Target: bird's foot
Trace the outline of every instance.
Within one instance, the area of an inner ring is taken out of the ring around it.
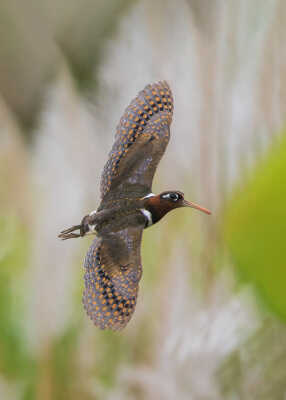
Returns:
[[[84,236],[85,235],[81,234],[81,225],[75,225],[71,227],[60,232],[61,233],[57,236],[63,240],[64,240],[72,238],[76,238]],[[78,230],[79,228],[80,233],[72,233],[73,231]]]
[[[71,227],[60,232],[61,233],[57,236],[63,240],[74,238],[82,237],[91,234],[96,234],[95,225],[91,225],[89,224],[90,220],[90,216],[88,215],[82,219],[82,221],[80,225],[75,225]],[[80,232],[76,233],[73,232],[77,230]]]

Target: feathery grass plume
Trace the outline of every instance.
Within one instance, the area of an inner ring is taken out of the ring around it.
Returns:
[[[35,133],[35,141],[31,147],[32,160],[25,146],[16,144],[0,172],[0,202],[30,224],[31,238],[14,229],[12,221],[4,235],[5,248],[0,248],[0,261],[9,253],[14,239],[22,246],[13,255],[18,263],[7,263],[0,271],[9,277],[1,305],[1,335],[11,343],[0,354],[2,398],[51,398],[90,399],[94,398],[127,399],[159,397],[188,399],[206,398],[281,399],[285,396],[285,331],[273,318],[261,316],[254,306],[248,291],[235,291],[232,281],[225,273],[217,274],[217,267],[228,267],[219,223],[224,219],[224,205],[230,190],[245,167],[253,164],[279,131],[286,115],[285,34],[286,3],[282,0],[273,1],[205,2],[199,0],[163,1],[144,0],[133,2],[106,45],[104,20],[114,21],[114,15],[103,18],[109,6],[97,7],[100,1],[63,2],[60,13],[54,14],[55,7],[41,5],[30,14],[27,6],[24,14],[13,6],[7,8],[16,28],[15,35],[1,47],[10,57],[2,57],[9,67],[1,70],[0,89],[14,98],[18,117],[32,108],[33,93],[45,92],[46,96]],[[144,274],[141,283],[144,291],[129,327],[120,335],[98,331],[85,319],[83,330],[79,315],[84,316],[80,300],[83,252],[89,241],[61,244],[55,236],[59,229],[97,206],[100,174],[113,140],[116,125],[126,105],[143,86],[158,79],[166,79],[173,90],[175,106],[170,145],[156,176],[154,191],[179,184],[214,211],[210,224],[195,217],[175,214],[165,221],[159,233],[154,226],[145,236],[143,247]],[[67,66],[62,65],[65,55],[57,40],[74,19],[78,28],[66,33],[74,49],[80,48],[84,57],[78,54],[84,70],[90,69],[90,59],[95,60],[94,81],[98,83],[95,90],[91,82],[88,95],[95,105],[79,97]],[[1,123],[0,156],[8,140],[14,141],[15,126],[13,114],[0,104]],[[30,252],[29,290],[23,282],[23,277],[12,268],[22,268],[23,248]],[[47,87],[39,84],[51,64],[61,73]],[[30,304],[28,318],[25,312],[15,312],[16,301],[23,309],[26,302]],[[101,23],[91,28],[87,22],[94,12]],[[103,50],[89,58],[90,53],[98,44]],[[86,33],[98,30],[102,36],[95,37]],[[183,232],[183,242],[178,244],[176,236]],[[31,252],[26,244],[27,238],[32,244]],[[8,370],[12,386],[4,375]],[[31,345],[27,355],[27,335]],[[15,56],[15,44],[21,47]],[[74,11],[80,8],[80,19]],[[32,175],[34,186],[28,181]],[[11,73],[14,79],[5,79]]]
[[[117,390],[107,396],[108,400],[124,394],[128,397],[134,391],[143,398],[154,399],[159,398],[172,399],[176,397],[180,399],[210,397],[216,399],[222,399],[222,391],[217,374],[222,363],[261,327],[261,321],[253,298],[250,290],[243,290],[236,294],[233,293],[233,280],[230,274],[225,270],[218,276],[213,285],[207,301],[189,284],[188,269],[191,267],[182,247],[173,248],[172,256],[166,268],[167,272],[163,280],[164,284],[158,294],[161,301],[161,307],[157,311],[157,334],[152,339],[156,345],[152,364],[139,364],[130,368],[127,364],[118,371]]]

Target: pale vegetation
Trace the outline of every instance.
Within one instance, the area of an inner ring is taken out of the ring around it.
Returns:
[[[15,1],[2,0],[0,7],[0,370],[0,399],[15,400],[105,399],[110,400],[152,399],[207,400],[283,400],[286,396],[286,333],[285,260],[286,210],[285,206],[286,170],[286,147],[283,132],[286,117],[286,3],[282,0],[203,1],[199,0],[123,0]],[[91,239],[61,242],[56,238],[60,230],[80,221],[83,215],[97,207],[99,200],[99,179],[120,117],[128,103],[147,83],[166,78],[172,88],[175,102],[171,142],[156,175],[154,190],[179,189],[185,192],[186,197],[213,210],[210,217],[188,210],[175,211],[159,224],[144,233],[142,253],[144,270],[137,309],[129,325],[122,333],[103,332],[94,327],[85,314],[81,304],[83,259]]]

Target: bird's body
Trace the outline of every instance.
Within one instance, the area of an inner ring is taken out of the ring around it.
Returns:
[[[101,202],[97,210],[92,212],[84,217],[80,225],[74,226],[61,232],[60,237],[65,239],[93,234],[97,236],[88,251],[85,261],[85,289],[83,297],[83,303],[87,313],[96,325],[103,329],[120,330],[125,326],[132,316],[136,303],[139,284],[142,272],[140,249],[143,230],[157,222],[167,213],[173,209],[181,207],[192,207],[208,213],[210,212],[195,204],[186,201],[182,192],[176,191],[169,191],[156,195],[152,193],[152,181],[158,164],[167,146],[169,140],[173,109],[173,100],[170,88],[165,81],[148,86],[134,99],[126,110],[118,126],[113,146],[103,172],[101,182]],[[80,233],[72,233],[79,228]]]

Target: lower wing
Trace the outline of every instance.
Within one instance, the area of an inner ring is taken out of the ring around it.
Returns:
[[[83,302],[85,310],[95,325],[102,329],[120,330],[126,326],[130,319],[135,309],[142,270],[140,251],[143,226],[138,228],[128,228],[118,232],[98,237],[93,242],[88,251],[85,261],[85,288],[83,296]]]

